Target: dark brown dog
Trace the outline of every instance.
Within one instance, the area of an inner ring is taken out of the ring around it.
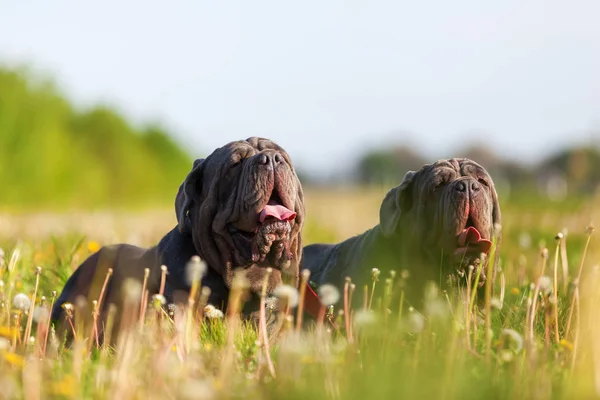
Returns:
[[[459,269],[474,263],[481,253],[488,253],[495,225],[500,224],[501,216],[498,198],[492,179],[483,167],[469,159],[448,159],[425,165],[418,172],[411,171],[406,174],[401,184],[388,192],[380,207],[380,224],[365,232],[338,244],[312,244],[304,247],[303,266],[311,271],[311,280],[318,285],[329,283],[342,288],[346,277],[350,277],[358,289],[371,282],[371,268],[381,269],[382,278],[389,278],[389,270],[407,270],[410,274],[407,290],[407,300],[415,302],[422,297],[423,282],[430,280],[443,285],[448,275]],[[485,271],[481,271],[480,288],[486,280]],[[355,299],[362,303],[362,295],[354,295]],[[501,242],[497,234],[497,246]]]
[[[165,296],[168,303],[184,301],[190,290],[190,282],[187,276],[186,266],[192,256],[197,255],[209,266],[201,284],[211,289],[209,304],[225,309],[235,269],[243,269],[250,284],[250,290],[254,297],[261,292],[266,267],[274,268],[268,283],[268,292],[272,291],[283,281],[294,286],[298,285],[301,254],[301,232],[304,216],[304,208],[302,187],[287,153],[275,143],[267,139],[253,137],[243,141],[235,141],[217,149],[205,159],[195,161],[192,169],[179,189],[175,202],[178,225],[165,236],[157,246],[147,249],[125,244],[104,247],[84,261],[68,280],[52,312],[52,320],[64,322],[62,305],[67,302],[75,304],[78,297],[84,298],[88,304],[98,299],[109,267],[113,270],[102,304],[101,319],[105,320],[108,303],[121,307],[126,296],[124,283],[128,277],[140,283],[144,280],[144,270],[148,267],[150,274],[146,284],[150,296],[159,292],[162,264],[168,268]]]

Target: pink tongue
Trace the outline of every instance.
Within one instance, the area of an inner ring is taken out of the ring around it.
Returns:
[[[273,201],[269,201],[269,202],[261,212],[259,216],[259,222],[263,223],[267,217],[273,217],[279,220],[284,221],[288,221],[292,220],[296,217],[296,213],[281,205]]]
[[[465,229],[462,233],[458,235],[458,247],[455,252],[455,254],[478,253],[483,253],[487,254],[491,248],[492,242],[486,239],[482,239],[480,234],[477,229],[473,227],[468,227],[470,228]]]

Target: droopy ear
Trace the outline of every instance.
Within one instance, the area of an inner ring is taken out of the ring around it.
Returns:
[[[192,170],[188,174],[184,181],[180,186],[175,201],[175,208],[179,231],[183,234],[186,230],[186,218],[189,210],[193,203],[196,190],[196,189],[201,182],[203,169],[205,159],[198,159],[194,161]]]
[[[380,224],[383,234],[388,237],[392,235],[395,231],[402,214],[403,213],[407,212],[411,205],[410,201],[414,178],[417,172],[413,171],[408,171],[405,175],[401,184],[398,186],[390,190],[385,196],[380,208]]]

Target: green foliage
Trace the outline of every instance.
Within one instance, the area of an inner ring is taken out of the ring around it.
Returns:
[[[191,166],[191,157],[158,126],[135,128],[114,110],[101,105],[84,111],[76,110],[49,81],[37,80],[24,70],[0,69],[0,205],[21,208],[47,206],[56,208],[109,206],[114,207],[165,204],[171,202],[178,187]]]

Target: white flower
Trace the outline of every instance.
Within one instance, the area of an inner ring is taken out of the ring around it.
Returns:
[[[330,284],[325,284],[318,288],[318,293],[320,300],[323,305],[328,306],[332,305],[338,302],[340,295],[338,289],[334,286]]]
[[[355,312],[353,319],[352,319],[356,327],[365,327],[373,325],[377,322],[377,317],[373,311],[367,310],[359,310]]]
[[[500,310],[502,309],[503,305],[499,298],[495,297],[491,299],[490,304],[492,308]]]
[[[222,311],[209,304],[209,305],[205,306],[204,310],[204,314],[207,318],[212,319],[221,319],[225,316],[224,315]]]
[[[444,320],[451,316],[450,311],[447,301],[437,298],[432,300],[428,300],[425,304],[425,312],[428,317],[434,319]]]
[[[13,299],[13,307],[22,311],[24,311],[28,310],[31,304],[31,301],[27,295],[23,293],[18,293]]]
[[[406,330],[411,333],[417,333],[421,332],[424,328],[425,324],[425,320],[423,316],[419,313],[413,309],[414,310],[410,310],[404,321],[404,326]]]
[[[125,297],[126,301],[131,302],[136,302],[140,300],[142,296],[142,284],[135,279],[127,278],[124,282],[124,289]]]
[[[372,278],[374,282],[378,281],[380,274],[380,270],[377,268],[373,268],[371,272]]]
[[[33,315],[33,320],[37,323],[42,323],[47,321],[49,316],[49,310],[45,307],[41,307],[39,306],[34,308]]]
[[[523,338],[519,333],[512,329],[503,329],[501,332],[500,337],[507,341],[507,347],[511,349],[517,354],[523,347],[524,342]]]
[[[152,304],[157,308],[159,308],[166,304],[166,299],[163,295],[159,294],[156,294],[152,296]]]
[[[283,284],[274,289],[273,295],[281,299],[286,299],[289,307],[295,307],[298,305],[299,297],[297,289],[289,285]]]
[[[201,280],[204,276],[207,270],[206,263],[201,260],[199,256],[196,255],[191,257],[190,261],[186,265],[186,277],[187,283],[191,286],[193,282],[197,282]]]
[[[540,291],[546,294],[550,294],[552,290],[552,280],[550,277],[546,276],[541,276],[539,279],[539,285]]]

